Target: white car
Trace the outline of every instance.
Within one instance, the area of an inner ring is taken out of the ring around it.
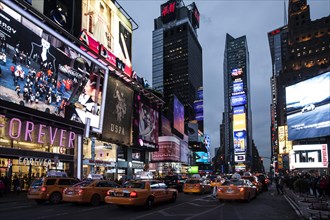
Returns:
[[[304,106],[301,111],[302,113],[314,110],[315,109],[315,105],[313,104],[309,104],[305,106]]]

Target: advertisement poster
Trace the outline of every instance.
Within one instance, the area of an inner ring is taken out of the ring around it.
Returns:
[[[245,153],[246,151],[246,131],[234,131],[234,151],[235,155],[237,153]]]
[[[241,114],[234,114],[233,117],[233,130],[235,131],[246,130],[246,117],[245,113]]]
[[[44,112],[72,121],[85,124],[87,117],[91,119],[91,126],[97,129],[101,129],[101,120],[103,113],[101,108],[103,99],[103,79],[107,70],[102,68],[60,40],[55,36],[56,32],[48,32],[5,5],[1,2],[0,17],[0,22],[4,28],[0,29],[0,37],[1,49],[0,56],[1,60],[0,91],[0,99],[5,101],[14,103],[38,111]]]
[[[106,1],[102,0],[98,1],[88,0],[82,0],[82,32],[80,38],[80,40],[87,44],[90,49],[104,57],[108,62],[121,69],[131,78],[132,72],[131,52],[132,30],[132,24],[117,7],[112,1]]]
[[[330,135],[330,71],[293,85],[286,87],[286,106],[288,130],[288,140],[294,140],[321,137]]]
[[[231,97],[231,106],[238,106],[245,105],[246,103],[246,95],[244,94],[240,94],[242,95],[236,95]]]
[[[174,96],[174,102],[173,100],[174,110],[173,108],[174,127],[176,130],[182,134],[184,134],[184,107],[182,103],[180,102],[176,96]]]
[[[151,161],[156,162],[171,161],[175,162],[179,162],[181,154],[180,153],[180,140],[177,138],[173,136],[163,136],[159,137],[158,146],[159,144],[159,150],[151,153]]]
[[[131,145],[132,116],[133,96],[133,90],[128,87],[121,81],[112,77],[108,77],[108,86],[106,98],[106,104],[104,118],[105,118],[104,123],[103,129],[102,136],[105,140],[114,140],[129,146]]]

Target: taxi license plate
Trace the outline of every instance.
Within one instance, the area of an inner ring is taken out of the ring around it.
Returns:
[[[225,192],[229,193],[233,193],[233,190],[231,189],[229,189]]]
[[[71,191],[66,192],[67,195],[72,195],[74,193]]]

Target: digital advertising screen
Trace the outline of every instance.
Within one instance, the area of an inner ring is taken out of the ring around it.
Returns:
[[[116,6],[113,1],[106,1],[102,0],[98,1],[92,0],[82,0],[82,30],[80,40],[86,44],[90,49],[104,57],[111,64],[124,71],[125,74],[130,77],[132,76],[132,60],[131,56],[132,42],[132,24]]]
[[[106,97],[106,104],[104,118],[105,118],[102,136],[105,140],[111,140],[122,143],[127,146],[131,145],[132,124],[133,100],[133,90],[127,86],[119,80],[115,78],[110,76],[108,79],[108,86]]]
[[[234,114],[233,117],[233,130],[235,131],[246,130],[246,117],[245,113],[241,114]]]
[[[234,131],[234,152],[235,154],[240,153],[245,153],[246,151],[246,131]]]
[[[234,82],[233,85],[233,93],[243,92],[244,91],[243,82]]]
[[[315,144],[313,145],[293,145],[293,150],[290,151],[290,160],[289,158],[290,164],[290,169],[305,168],[327,168],[328,166],[328,150],[327,144]]]
[[[188,147],[188,143],[186,141],[180,140],[180,162],[184,163],[185,164],[189,164],[190,152],[189,148]]]
[[[198,123],[189,122],[188,125],[188,141],[193,142],[198,142]]]
[[[288,131],[288,140],[296,140],[310,138],[321,137],[330,135],[330,71],[293,85],[286,87],[286,107]]]
[[[20,7],[14,10],[1,2],[0,13],[0,19],[1,25],[0,34],[1,50],[0,55],[1,61],[0,92],[0,99],[9,102],[35,110],[37,115],[38,111],[45,112],[58,117],[65,118],[69,123],[70,121],[85,124],[89,117],[92,129],[96,132],[100,133],[102,129],[105,89],[103,85],[104,78],[108,75],[107,68],[59,35],[56,31],[50,29],[44,24],[35,19],[32,15],[28,14],[24,11],[20,12]]]
[[[194,109],[196,113],[202,113],[203,111],[203,100],[196,100],[198,101],[194,101]]]
[[[181,155],[180,148],[180,140],[174,136],[160,136],[158,142],[159,147],[158,151],[152,152],[151,153],[151,161],[154,162],[162,162],[166,161],[179,162],[180,160]]]
[[[232,107],[237,106],[245,105],[246,103],[246,95],[244,94],[240,94],[242,95],[237,95],[231,96],[231,105]]]
[[[241,114],[245,113],[245,107],[243,106],[236,106],[238,107],[233,107],[233,114]]]
[[[236,68],[232,70],[231,73],[232,78],[241,78],[243,74],[243,72],[242,68]]]
[[[175,19],[176,17],[176,2],[175,0],[171,0],[161,5],[161,18],[164,23],[166,23]]]
[[[134,128],[133,133],[134,131],[134,142],[137,146],[144,147],[151,149],[156,149],[158,142],[159,131],[158,133],[159,125],[159,112],[157,106],[152,104],[147,97],[143,96],[138,93],[135,93],[134,109],[135,113],[135,117],[133,122]],[[169,132],[166,123],[166,119],[164,119],[164,127],[165,131]]]
[[[176,96],[172,96],[174,97],[173,102],[173,120],[174,118],[173,125],[174,129],[175,129],[182,134],[184,134],[184,107],[183,105]]]
[[[195,161],[198,163],[208,163],[210,162],[210,158],[208,153],[207,152],[203,152],[201,151],[199,152],[194,152],[195,156]]]

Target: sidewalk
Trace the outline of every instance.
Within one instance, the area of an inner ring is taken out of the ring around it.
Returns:
[[[300,217],[311,220],[314,219],[323,220],[330,219],[330,210],[329,206],[330,198],[329,196],[321,200],[311,196],[304,193],[305,194],[296,193],[291,190],[288,188],[285,189],[285,194],[284,196],[287,200],[292,206]],[[314,207],[315,209],[312,208]],[[322,208],[323,210],[320,209]]]

